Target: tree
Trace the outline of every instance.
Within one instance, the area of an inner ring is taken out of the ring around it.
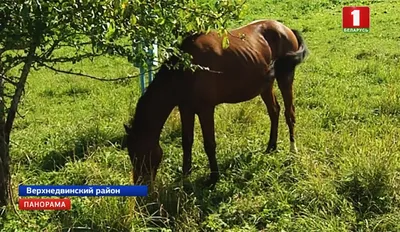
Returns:
[[[180,57],[185,57],[178,47],[184,37],[194,32],[216,29],[223,33],[227,33],[226,26],[229,21],[238,18],[244,0],[218,0],[212,5],[194,0],[72,0],[68,1],[50,0],[3,0],[0,6],[0,206],[6,206],[10,195],[10,137],[15,117],[18,113],[18,105],[23,95],[25,85],[31,69],[48,68],[55,71],[79,75],[102,80],[118,80],[122,78],[100,78],[70,70],[62,70],[57,67],[59,63],[77,62],[106,54],[122,56],[135,63],[144,63],[147,58],[142,46],[153,43],[156,38],[160,53],[160,60],[172,55]],[[60,56],[56,51],[61,48],[68,49],[70,54]]]

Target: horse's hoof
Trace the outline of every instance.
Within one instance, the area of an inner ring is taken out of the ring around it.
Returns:
[[[296,154],[298,153],[298,150],[295,142],[291,142],[290,145],[290,152]]]
[[[213,174],[215,175],[211,174],[209,178],[206,182],[206,184],[205,182],[206,187],[211,189],[215,188],[216,185],[219,179],[219,175]]]
[[[277,151],[277,146],[275,145],[268,145],[268,146],[265,152],[268,153],[266,154],[272,153]]]

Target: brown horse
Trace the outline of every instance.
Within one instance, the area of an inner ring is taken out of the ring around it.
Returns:
[[[273,83],[276,78],[284,100],[286,122],[289,128],[291,151],[297,152],[294,133],[295,117],[295,109],[293,103],[293,92],[292,88],[296,66],[304,61],[308,51],[301,36],[297,31],[293,30],[274,20],[258,20],[247,25],[230,31],[228,35],[230,43],[228,49],[223,49],[222,44],[223,38],[213,31],[207,34],[196,34],[185,39],[181,46],[182,50],[192,55],[192,63],[206,67],[213,71],[201,70],[194,71],[168,68],[167,63],[172,64],[177,63],[177,58],[173,57],[162,65],[154,80],[149,86],[146,92],[138,101],[135,114],[130,127],[125,125],[127,146],[134,170],[134,182],[141,180],[146,182],[154,180],[163,153],[159,143],[160,135],[164,124],[174,107],[178,106],[180,111],[182,127],[183,173],[186,177],[191,171],[193,135],[195,115],[198,115],[203,135],[205,151],[208,157],[211,172],[208,184],[214,186],[220,177],[216,157],[216,145],[215,136],[214,113],[216,106],[222,103],[237,103],[250,100],[260,95],[266,105],[271,122],[269,142],[267,152],[275,151],[277,147],[278,121],[280,108],[273,90]]]

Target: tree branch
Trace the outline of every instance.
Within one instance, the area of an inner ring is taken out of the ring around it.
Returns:
[[[9,94],[3,93],[3,96],[7,97],[12,99],[13,97],[13,95]]]
[[[5,73],[6,73],[12,69],[13,68],[24,62],[24,60],[27,58],[24,56],[16,56],[11,59],[13,60],[9,60],[7,63],[6,61],[7,67],[4,67],[2,72]],[[4,65],[4,62],[3,63]]]
[[[56,40],[51,46],[42,56],[43,58],[46,57],[46,58],[50,56],[59,44],[61,42],[60,40]]]
[[[74,34],[71,34],[63,36],[61,39],[55,40],[49,49],[44,53],[43,52],[42,58],[46,58],[50,56],[52,56],[51,55],[57,47],[70,47],[77,46],[81,47],[82,46],[89,45],[92,43],[90,42],[84,42],[77,44],[72,44],[74,45],[68,44],[62,44],[62,40],[63,41],[67,38],[73,35],[78,35],[78,33]]]
[[[65,47],[82,46],[91,44],[91,42],[85,42],[77,44],[71,45],[72,44],[63,45],[62,42],[66,40],[68,37],[82,35],[86,35],[82,33],[70,33],[65,35],[64,35],[60,38],[54,41],[50,48],[45,52],[43,54],[41,57],[43,59],[49,57],[54,51],[57,47]]]
[[[140,73],[136,75],[123,77],[115,78],[102,78],[86,74],[70,71],[58,69],[41,62],[38,62],[40,65],[56,72],[62,73],[79,76],[101,81],[120,81],[135,78],[141,75],[141,73]],[[160,68],[155,68],[157,69],[153,69],[150,71],[156,71]]]
[[[59,63],[72,62],[76,62],[87,58],[96,57],[104,55],[104,53],[96,54],[89,53],[85,53],[85,54],[78,55],[73,57],[59,57],[51,59],[42,59],[38,58],[37,60],[41,60],[42,64],[43,62],[50,63]]]
[[[15,86],[17,86],[18,83],[8,78],[3,74],[0,74],[0,79],[4,80],[5,81],[14,85]]]
[[[8,113],[6,122],[4,130],[6,139],[6,143],[8,144],[9,142],[11,131],[15,117],[17,113],[18,105],[20,101],[25,84],[33,62],[37,46],[36,42],[32,41],[30,45],[30,46],[27,57],[18,82]]]

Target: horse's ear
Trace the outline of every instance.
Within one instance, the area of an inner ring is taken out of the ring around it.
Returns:
[[[124,128],[127,134],[129,134],[130,129],[128,125],[124,124]]]

